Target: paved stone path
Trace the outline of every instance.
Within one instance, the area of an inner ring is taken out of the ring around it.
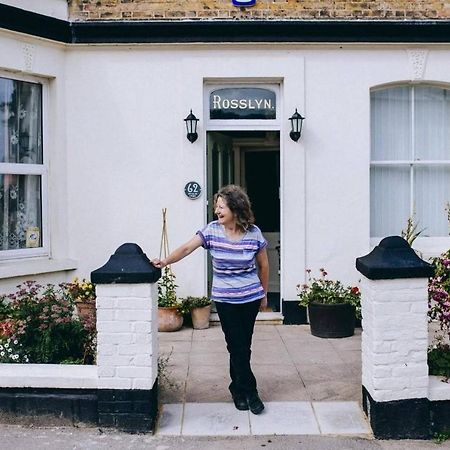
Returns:
[[[228,355],[220,326],[213,326],[206,330],[195,330],[186,327],[176,333],[159,333],[160,343],[160,354],[165,362],[166,380],[162,380],[161,393],[162,411],[157,433],[161,435],[178,436],[296,435],[354,435],[370,437],[371,431],[360,405],[361,391],[361,330],[357,329],[355,336],[343,339],[323,339],[312,336],[307,325],[293,326],[256,324],[252,351],[252,366],[258,381],[259,392],[266,405],[266,410],[259,417],[247,412],[237,411],[231,401],[227,386],[229,382],[228,369]]]

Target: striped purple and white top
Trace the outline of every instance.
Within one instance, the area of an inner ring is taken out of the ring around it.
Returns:
[[[264,297],[265,293],[257,273],[257,269],[255,261],[256,254],[268,244],[258,227],[254,225],[249,228],[240,240],[234,241],[227,238],[223,227],[217,221],[213,221],[197,232],[203,242],[202,246],[211,252],[213,271],[213,279],[211,297],[215,302],[240,303],[247,303]]]

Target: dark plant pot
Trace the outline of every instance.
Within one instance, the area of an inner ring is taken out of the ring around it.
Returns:
[[[342,338],[351,336],[354,334],[355,324],[355,308],[353,305],[345,304],[328,304],[312,303],[308,305],[308,311],[311,334],[318,337],[325,338]]]

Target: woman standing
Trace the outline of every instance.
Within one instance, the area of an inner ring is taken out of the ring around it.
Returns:
[[[230,356],[230,374],[231,382],[229,387],[236,408],[240,410],[250,410],[255,414],[260,414],[265,408],[258,394],[256,380],[250,366],[252,336],[258,311],[267,308],[267,295],[269,268],[266,247],[267,243],[258,227],[254,223],[254,217],[248,195],[237,185],[228,185],[219,190],[214,199],[215,212],[217,219],[198,231],[194,237],[174,251],[163,260],[156,259],[152,261],[155,266],[161,268],[180,260],[201,246],[210,251],[213,268],[213,278],[211,298],[215,303]]]

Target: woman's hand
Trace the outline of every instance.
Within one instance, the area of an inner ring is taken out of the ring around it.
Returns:
[[[152,260],[151,259],[151,263],[156,267],[161,269],[165,267],[166,264],[164,264],[163,260],[158,259],[160,258],[156,258]]]
[[[267,296],[264,296],[261,301],[261,302],[259,310],[261,312],[265,312],[267,311],[268,303]]]

